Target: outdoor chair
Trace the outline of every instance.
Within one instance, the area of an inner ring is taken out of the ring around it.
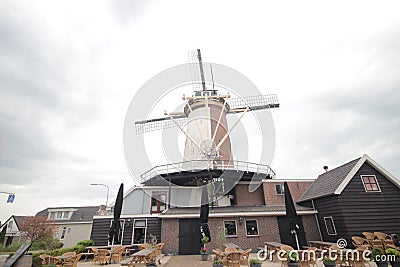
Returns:
[[[156,245],[156,254],[157,256],[162,254],[162,250],[164,246],[164,243],[160,243]]]
[[[281,266],[283,267],[288,266],[286,256],[287,252],[288,252],[294,250],[293,247],[292,247],[288,245],[283,245],[285,246],[281,246],[280,249],[281,250],[286,252],[284,255],[280,255],[284,258],[282,258]]]
[[[78,254],[74,256],[72,256],[72,258],[65,262],[63,262],[62,266],[78,267],[77,266],[79,261],[82,255],[83,254]]]
[[[144,244],[139,245],[139,250],[142,250],[147,248],[150,247],[150,244],[146,243],[142,243]]]
[[[233,247],[227,247],[226,249],[225,247],[225,252],[237,252],[237,249]]]
[[[110,262],[110,260],[109,251],[105,249],[98,249],[98,252],[97,263],[102,264],[106,264]]]
[[[337,256],[336,263],[337,265],[344,266],[350,266],[350,263],[346,261],[346,258],[344,254],[341,260],[339,254],[337,255]],[[338,251],[338,253],[343,250],[343,248],[338,246],[339,245],[335,244],[329,247],[330,250],[334,250]]]
[[[364,247],[368,249],[370,248],[370,244],[367,239],[357,236],[352,236],[352,243],[356,248],[360,247]]]
[[[385,249],[384,244],[384,242],[378,237],[380,236],[374,235],[374,239],[372,241],[372,245],[371,243],[372,247],[376,248],[374,247],[376,247],[380,248],[384,250]]]
[[[375,232],[374,234],[382,241],[385,249],[391,248],[395,249],[399,249],[399,247],[395,245],[395,243],[391,235],[389,235],[385,233],[379,232]]]
[[[301,259],[300,265],[304,266],[309,267],[310,265],[314,267],[317,267],[316,259],[318,258],[317,251],[318,253],[318,248],[314,247],[310,247],[307,249],[308,253],[306,255],[305,253],[304,256],[307,256],[307,258],[305,258]],[[302,257],[303,255],[304,254],[300,253],[299,253]]]
[[[61,260],[47,254],[42,254],[38,257],[42,260],[42,265],[51,265],[60,266],[61,262]]]
[[[243,253],[236,251],[234,252],[230,252],[227,256],[228,267],[240,267],[241,254]]]
[[[110,262],[117,262],[119,263],[122,259],[122,255],[125,249],[124,246],[116,246],[112,249],[111,254]]]
[[[93,253],[93,263],[99,262],[98,261],[98,249],[96,248],[91,248],[91,249]]]
[[[358,251],[359,258],[349,259],[349,262],[352,267],[365,267],[367,264],[370,267],[371,267],[370,261],[367,260],[363,258],[363,252],[369,248],[367,248],[362,246],[358,248],[356,248],[356,251]]]
[[[224,265],[227,265],[228,261],[227,263],[226,255],[223,252],[219,250],[213,249],[212,251],[215,255],[215,259],[222,261]]]
[[[372,244],[372,242],[374,238],[374,234],[370,232],[363,232],[362,234],[367,240],[370,244],[371,246]]]
[[[253,249],[249,249],[245,250],[245,251],[241,253],[240,263],[241,267],[242,265],[249,266],[249,255],[252,250]]]

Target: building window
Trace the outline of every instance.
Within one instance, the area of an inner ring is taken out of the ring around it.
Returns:
[[[246,220],[245,225],[246,223],[246,235],[249,236],[258,236],[258,228],[257,221],[255,220]]]
[[[324,220],[328,235],[337,235],[333,219],[333,217],[329,216],[331,217],[324,217]]]
[[[279,195],[284,195],[284,186],[281,184],[276,184],[275,186],[276,194]]]
[[[123,235],[124,231],[125,221],[124,219],[120,219],[119,222],[119,230],[118,235],[120,242],[121,243],[115,243],[113,238],[113,240],[111,244],[109,241],[109,245],[113,245],[120,244],[122,245]],[[113,219],[110,224],[110,229],[114,221]]]
[[[133,244],[140,244],[145,243],[146,237],[146,220],[134,220],[134,227],[133,240]]]
[[[67,229],[66,227],[63,227],[61,234],[60,240],[61,239],[62,241],[65,237]]]
[[[71,227],[70,226],[67,230],[68,235],[71,231]]]
[[[9,221],[8,226],[9,229],[12,229],[13,225],[13,221]]]
[[[237,236],[236,221],[232,220],[233,221],[224,221],[224,225],[225,233],[226,236]]]
[[[379,192],[381,191],[377,180],[375,175],[361,175],[361,179],[362,181],[366,192]]]
[[[167,203],[166,205],[167,199],[166,200],[167,195],[166,192],[164,192],[154,191],[153,193],[152,191],[151,208],[151,214],[156,213],[160,213],[167,209]]]
[[[69,220],[72,214],[72,212],[68,211],[51,211],[53,212],[49,212],[48,219],[51,220]]]

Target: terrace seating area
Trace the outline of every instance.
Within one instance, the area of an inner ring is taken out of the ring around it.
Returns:
[[[376,248],[380,248],[383,250],[390,249],[394,249],[400,251],[400,240],[398,236],[396,235],[391,235],[381,232],[373,232],[375,233],[368,232],[364,232],[363,231],[362,236],[353,236],[352,238],[352,242],[353,246],[357,248],[362,250]]]

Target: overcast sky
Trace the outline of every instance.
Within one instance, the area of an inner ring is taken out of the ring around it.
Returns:
[[[32,215],[44,208],[58,206],[95,205],[105,203],[106,188],[90,186],[89,183],[104,183],[110,186],[110,201],[114,199],[121,181],[127,189],[134,184],[125,164],[122,137],[125,114],[131,100],[140,86],[153,76],[167,68],[187,62],[187,51],[201,47],[204,60],[225,65],[238,70],[252,80],[262,92],[278,94],[281,107],[272,112],[276,131],[276,144],[275,157],[272,167],[280,178],[315,178],[323,171],[322,166],[327,165],[332,168],[367,153],[396,177],[400,177],[400,118],[400,4],[396,1],[215,1],[70,1],[28,1],[2,0],[0,4],[0,191],[15,192],[15,204],[6,204],[7,195],[0,195],[0,220],[4,221],[11,215]]]

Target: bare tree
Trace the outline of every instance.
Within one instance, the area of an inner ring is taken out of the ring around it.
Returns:
[[[22,232],[26,233],[29,239],[33,242],[46,239],[47,238],[52,238],[56,230],[56,228],[55,224],[51,221],[47,220],[47,217],[41,216],[33,216],[26,219],[19,228],[21,232]]]

